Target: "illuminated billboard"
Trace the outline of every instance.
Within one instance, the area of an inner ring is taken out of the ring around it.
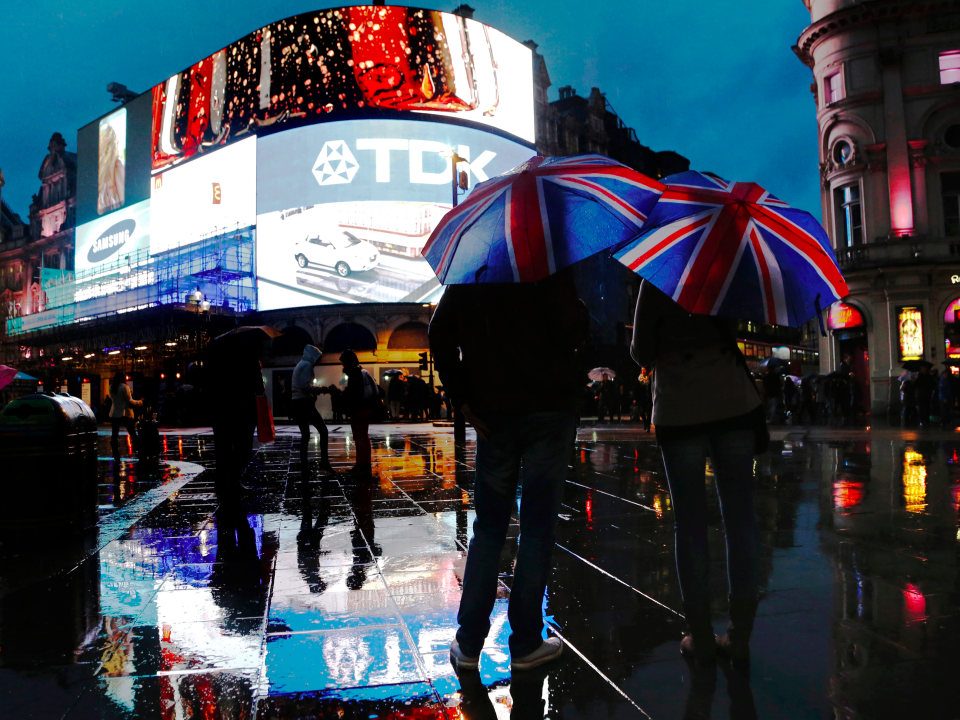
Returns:
[[[918,360],[923,359],[924,351],[922,308],[917,307],[901,307],[897,309],[898,319],[899,341],[899,352],[901,361]]]
[[[150,201],[146,200],[114,212],[101,218],[77,227],[76,236],[75,269],[78,274],[88,274],[116,264],[117,260],[126,257],[146,257],[150,246]]]
[[[124,206],[125,200],[127,113],[124,107],[99,120],[98,175],[97,214],[102,215]]]
[[[267,129],[336,120],[365,113],[408,112],[429,114],[494,128],[533,144],[534,134],[532,50],[495,29],[457,15],[414,8],[366,5],[305,13],[267,25],[172,77],[152,90],[153,114],[151,133],[152,164],[155,171]]]
[[[469,188],[489,177],[505,172],[535,155],[528,147],[492,133],[462,126],[413,120],[359,120],[327,123],[294,129],[257,139],[257,267],[260,310],[316,304],[371,302],[423,302],[434,298],[440,285],[420,251],[442,216],[452,207],[452,171],[450,158],[441,154],[453,149],[468,161],[458,165],[468,176]]]
[[[256,221],[256,138],[250,138],[201,157],[190,163],[161,172],[153,177],[151,193],[151,223],[150,253],[154,254],[199,241],[203,238],[254,225]]]

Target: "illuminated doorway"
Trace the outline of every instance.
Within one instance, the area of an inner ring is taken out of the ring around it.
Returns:
[[[860,391],[859,406],[866,414],[871,411],[869,349],[866,327],[863,315],[858,308],[843,302],[836,302],[830,309],[827,323],[837,343],[838,357],[841,362],[850,356],[851,369]]]
[[[960,298],[952,301],[948,306],[944,315],[944,330],[945,356],[950,366],[951,371],[956,374],[960,369]]]

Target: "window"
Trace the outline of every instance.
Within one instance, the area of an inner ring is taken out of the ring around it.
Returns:
[[[941,84],[948,84],[960,82],[960,50],[956,50],[940,53],[939,59],[940,79]]]
[[[840,140],[834,147],[834,161],[839,165],[844,165],[852,159],[853,151],[851,144],[844,140]]]
[[[851,247],[863,244],[862,214],[860,189],[858,184],[851,184],[835,190],[837,226],[836,231],[836,240],[837,248]]]
[[[944,222],[944,232],[947,237],[960,236],[960,172],[941,173],[941,187]]]
[[[833,104],[843,98],[842,74],[838,72],[824,78],[824,88],[826,104]]]

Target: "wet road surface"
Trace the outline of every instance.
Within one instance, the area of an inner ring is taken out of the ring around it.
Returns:
[[[754,660],[748,677],[724,668],[693,672],[678,654],[683,625],[673,562],[671,508],[661,461],[650,437],[630,430],[582,429],[570,468],[545,609],[551,629],[569,643],[563,659],[536,671],[510,673],[506,608],[518,533],[514,525],[501,562],[502,590],[478,673],[457,678],[448,661],[472,519],[474,443],[456,449],[450,432],[422,425],[377,427],[374,443],[375,482],[357,482],[343,476],[324,478],[312,466],[304,483],[294,433],[281,427],[277,443],[261,448],[245,479],[258,490],[235,512],[218,509],[214,493],[210,434],[165,435],[162,468],[101,458],[100,525],[71,542],[27,538],[0,559],[0,718],[718,718],[960,718],[958,587],[960,444],[951,434],[851,430],[777,433],[768,453],[757,459],[757,510],[763,532],[763,595],[752,646]],[[723,632],[726,586],[720,517],[713,488],[711,544],[716,630]],[[354,463],[349,431],[331,433],[331,460],[344,469]]]

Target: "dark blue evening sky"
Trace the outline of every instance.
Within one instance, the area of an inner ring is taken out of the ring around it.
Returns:
[[[470,0],[478,18],[519,40],[533,39],[539,44],[552,80],[551,99],[556,99],[558,86],[570,84],[583,94],[598,85],[622,119],[636,130],[640,141],[656,150],[673,149],[690,158],[693,168],[713,171],[730,179],[756,181],[786,201],[820,216],[814,101],[808,88],[812,76],[790,49],[810,18],[801,0],[665,0],[588,0]],[[198,3],[194,0],[15,0],[4,11],[3,61],[0,65],[0,165],[7,181],[2,197],[26,220],[30,198],[39,188],[37,175],[50,135],[59,130],[75,152],[77,129],[113,107],[105,86],[114,80],[140,92],[268,22],[324,6],[314,0],[233,0],[227,3]],[[448,11],[458,3],[433,6]]]

